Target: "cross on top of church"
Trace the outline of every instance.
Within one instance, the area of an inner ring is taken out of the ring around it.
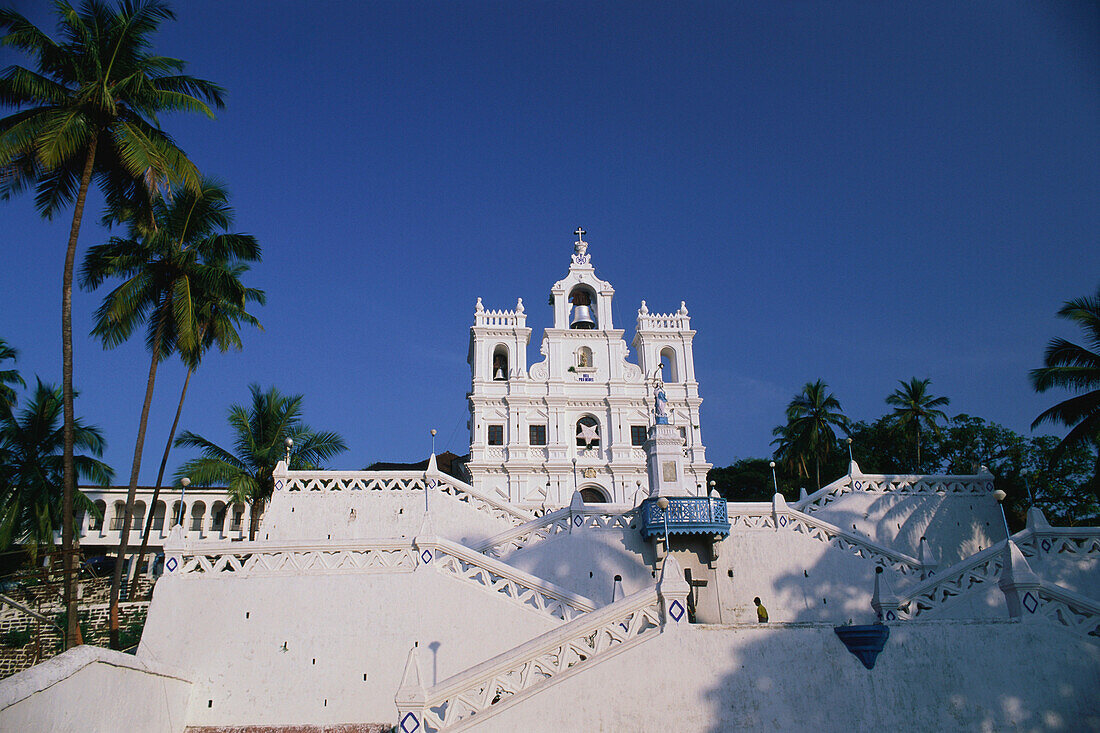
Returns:
[[[586,232],[583,228],[579,227],[573,232],[578,238],[574,245],[574,254],[572,259],[574,264],[585,265],[589,264],[589,257],[586,253],[588,244],[583,239]]]

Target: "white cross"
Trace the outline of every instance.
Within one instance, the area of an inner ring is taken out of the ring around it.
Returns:
[[[583,242],[583,236],[587,233],[583,228],[578,227],[574,233],[578,237],[578,241]]]

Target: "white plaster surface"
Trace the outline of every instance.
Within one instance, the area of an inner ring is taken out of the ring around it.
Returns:
[[[304,541],[416,536],[424,517],[424,491],[305,491],[283,492],[275,494],[265,513],[257,539],[263,541]],[[476,543],[513,526],[510,522],[494,517],[454,498],[432,490],[428,498],[432,521],[438,535],[469,545]]]
[[[79,646],[0,682],[0,731],[43,732],[153,731],[172,733],[183,731],[191,683],[178,669],[115,651],[91,646]]]
[[[562,731],[686,731],[714,733],[737,730],[813,730],[817,733],[896,730],[903,731],[1100,730],[1100,648],[1053,626],[1010,622],[912,622],[891,627],[891,635],[873,670],[868,670],[846,649],[828,624],[713,626],[689,626],[657,637],[544,690],[470,727],[477,731],[518,731],[558,733]]]
[[[394,719],[394,699],[407,653],[419,641],[427,685],[516,646],[561,622],[430,567],[413,572],[249,577],[164,577],[158,582],[138,654],[143,659],[170,660],[190,671],[196,684],[188,723],[195,725],[217,725],[378,722]]]
[[[997,502],[991,495],[907,494],[892,492],[854,492],[842,494],[824,507],[812,510],[812,515],[849,531],[855,525],[856,531],[886,546],[917,558],[920,537],[925,536],[935,562],[944,567],[1004,539],[1003,524]]]

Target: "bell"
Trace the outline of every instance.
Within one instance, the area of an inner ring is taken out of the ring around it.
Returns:
[[[589,306],[585,305],[579,305],[574,307],[573,317],[571,323],[570,329],[591,330],[596,328],[595,320],[593,320]]]
[[[505,381],[505,376],[503,370],[498,366],[494,375],[494,381]]]

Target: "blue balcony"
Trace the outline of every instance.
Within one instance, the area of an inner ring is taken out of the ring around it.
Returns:
[[[697,497],[668,497],[669,505],[663,512],[657,503],[658,498],[649,498],[643,501],[640,508],[642,538],[649,539],[655,536],[664,536],[667,518],[667,534],[672,535],[699,534],[724,537],[729,535],[730,525],[728,518],[726,500],[719,498]]]

